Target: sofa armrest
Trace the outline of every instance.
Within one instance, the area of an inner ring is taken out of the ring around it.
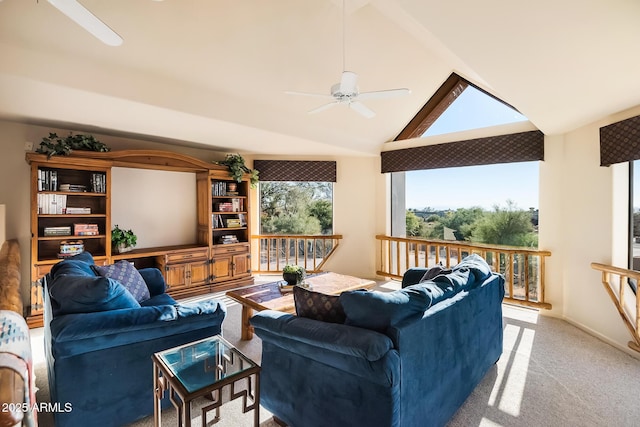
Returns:
[[[151,297],[165,293],[166,289],[166,286],[164,278],[160,270],[156,268],[143,268],[138,270],[145,282],[149,290]]]
[[[266,376],[269,369],[269,375],[284,379],[289,373],[272,367],[305,364],[311,361],[318,362],[334,374],[355,376],[384,387],[392,387],[399,377],[399,354],[393,347],[390,338],[383,334],[373,331],[342,324],[328,323],[300,317],[276,311],[265,310],[258,313],[251,319],[255,332],[262,340],[263,349],[262,360],[263,371]],[[324,375],[320,371],[317,375]]]
[[[106,311],[102,312],[70,314],[59,316],[52,320],[48,327],[51,339],[53,357],[66,357],[146,341],[189,332],[196,329],[211,328],[212,335],[220,333],[222,323],[226,314],[226,307],[219,302],[215,310],[209,304],[207,312],[202,314],[182,315],[176,306],[168,305]]]
[[[294,342],[298,342],[324,350],[362,358],[371,361],[376,361],[383,357],[393,346],[390,338],[383,334],[368,330],[342,324],[328,323],[271,310],[258,312],[250,321],[259,337],[264,332],[269,333],[272,340],[278,341],[285,347]]]

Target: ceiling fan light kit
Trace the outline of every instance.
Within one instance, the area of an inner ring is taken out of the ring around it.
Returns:
[[[87,9],[75,0],[46,0],[52,5],[87,31],[104,43],[110,46],[118,46],[123,43],[123,39],[103,22],[99,19]]]

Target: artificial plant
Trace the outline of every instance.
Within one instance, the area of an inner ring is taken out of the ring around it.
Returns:
[[[91,135],[87,135],[79,134],[75,135],[71,134],[66,137],[60,137],[55,133],[49,133],[49,136],[43,138],[36,152],[46,154],[50,158],[54,155],[68,155],[74,150],[80,150],[100,152],[107,152],[111,149],[103,143],[99,142],[96,138]]]
[[[244,158],[239,154],[227,154],[224,160],[220,161],[214,161],[215,164],[226,166],[229,169],[232,179],[239,183],[242,181],[242,176],[246,173],[250,174],[250,183],[252,188],[255,188],[258,181],[259,170],[251,169],[246,166]]]

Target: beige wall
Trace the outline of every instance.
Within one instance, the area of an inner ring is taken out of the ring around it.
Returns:
[[[553,255],[549,258],[547,274],[548,290],[548,301],[554,305],[553,311],[542,313],[561,317],[587,330],[622,349],[629,351],[626,345],[630,337],[615,308],[601,283],[601,275],[590,267],[590,262],[599,262],[623,267],[627,266],[628,176],[628,165],[622,164],[601,168],[599,150],[599,127],[640,114],[639,107],[602,120],[560,136],[549,136],[545,138],[545,161],[540,164],[540,248],[550,250]]]

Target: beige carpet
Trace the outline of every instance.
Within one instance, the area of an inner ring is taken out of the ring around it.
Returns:
[[[536,311],[504,305],[505,334],[504,352],[498,364],[492,369],[450,422],[448,427],[491,426],[586,426],[640,426],[640,406],[637,402],[640,391],[640,360],[629,355],[591,336],[562,320],[540,316]],[[261,350],[260,340],[256,337],[251,341],[241,341],[239,328],[241,307],[233,301],[223,296],[229,311],[223,325],[223,335],[248,356],[259,362]],[[47,379],[42,348],[42,328],[31,330],[38,387],[38,401],[48,401]],[[252,426],[252,414],[241,414],[241,400],[223,404],[221,421],[215,426],[228,427]],[[177,426],[174,409],[166,409],[162,414],[163,426]],[[276,427],[269,412],[262,408],[260,413],[261,427]],[[40,427],[53,426],[52,418],[47,414],[40,414]],[[149,427],[153,425],[153,416],[131,424],[136,427]],[[380,290],[389,290],[399,286],[396,282],[380,285]],[[201,427],[200,420],[194,420],[194,427]],[[426,419],[424,427],[430,426]]]

